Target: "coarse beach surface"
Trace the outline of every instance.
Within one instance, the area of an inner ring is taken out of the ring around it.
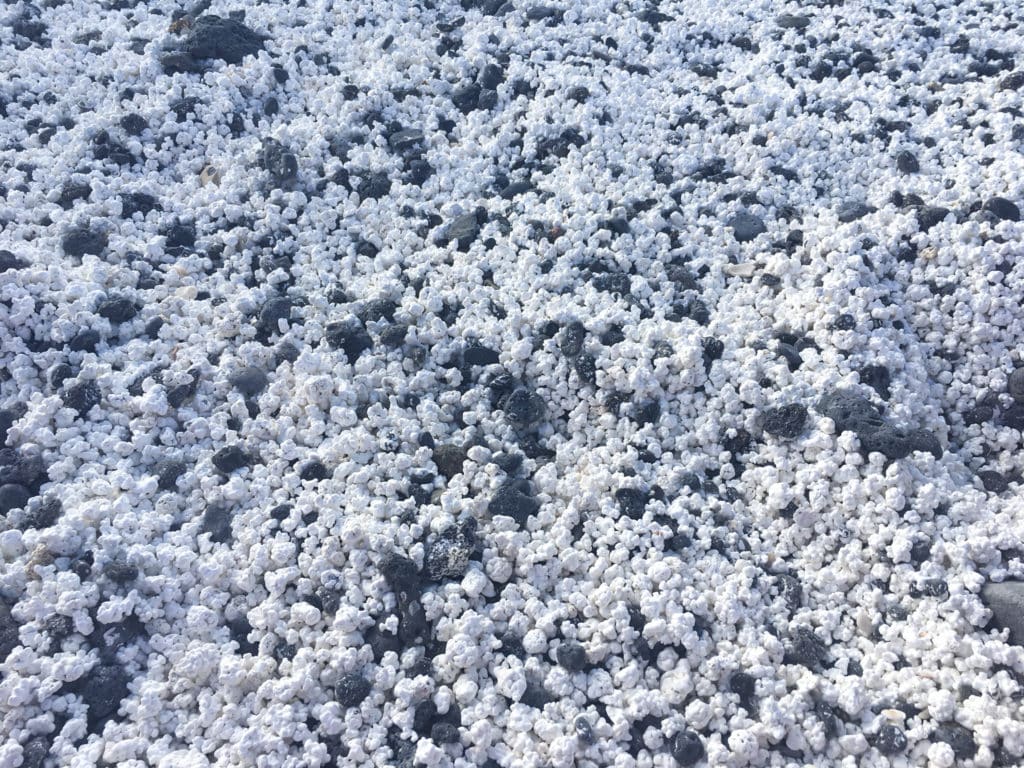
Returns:
[[[18,0],[0,9],[0,768],[757,768],[1021,768],[1024,760],[1024,8],[1013,2],[479,0],[228,2]]]

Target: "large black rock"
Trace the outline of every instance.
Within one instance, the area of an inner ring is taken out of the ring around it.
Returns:
[[[238,21],[219,17],[215,15],[205,15],[196,20],[182,47],[182,51],[195,59],[219,59],[231,64],[240,64],[245,57],[258,54],[263,48],[266,37],[254,31]]]

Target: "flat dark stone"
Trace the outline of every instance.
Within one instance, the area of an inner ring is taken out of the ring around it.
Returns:
[[[226,543],[231,537],[232,532],[231,527],[232,516],[230,510],[224,506],[215,504],[207,507],[204,513],[200,532],[210,534],[211,541],[215,543]]]
[[[460,245],[465,245],[475,240],[479,232],[480,226],[474,213],[468,213],[457,217],[448,224],[445,229],[445,235],[449,242],[457,241]]]
[[[1009,90],[1016,91],[1024,87],[1024,71],[1019,71],[1010,74],[1003,78],[999,85],[999,90]]]
[[[764,413],[764,431],[775,436],[790,439],[798,437],[804,430],[808,414],[806,407],[800,404],[788,404],[779,407],[767,409]]]
[[[918,209],[917,216],[919,229],[926,232],[936,225],[943,221],[950,213],[949,209],[938,206],[924,206]]]
[[[948,744],[952,749],[956,757],[963,760],[973,757],[977,751],[977,745],[972,731],[957,723],[943,723],[934,730],[931,736],[932,740]]]
[[[229,381],[233,387],[243,394],[248,396],[252,396],[261,392],[268,385],[268,378],[266,373],[258,368],[249,366],[238,370],[229,377]]]
[[[446,444],[441,444],[436,447],[433,452],[433,459],[440,472],[446,479],[450,480],[456,475],[462,472],[463,465],[466,459],[466,452],[464,448],[458,445]]]
[[[862,449],[867,452],[880,452],[888,458],[894,460],[899,460],[907,457],[914,451],[914,443],[903,433],[888,424],[865,433],[858,433]]]
[[[992,613],[992,621],[997,627],[1009,630],[1010,642],[1016,645],[1024,646],[1024,581],[1014,580],[1010,580],[997,583],[990,582],[985,584],[980,593],[981,600]]]
[[[822,397],[816,407],[819,413],[832,419],[835,423],[837,432],[853,431],[859,434],[870,432],[881,428],[884,422],[877,408],[866,398],[853,391],[839,389],[831,391]]]
[[[182,47],[182,52],[195,59],[215,59],[222,60],[230,64],[239,64],[248,56],[255,56],[261,51],[267,38],[234,19],[225,19],[212,14],[198,18],[194,23]]]
[[[568,640],[562,642],[556,649],[555,653],[557,664],[572,673],[583,671],[588,663],[587,655],[584,646],[576,641]]]
[[[177,486],[177,481],[179,477],[185,473],[187,467],[183,461],[172,459],[164,459],[156,465],[155,470],[158,480],[158,489],[168,491],[175,490]]]
[[[64,405],[77,411],[80,417],[84,417],[92,408],[101,402],[101,394],[99,388],[94,381],[87,381],[74,384],[67,388],[63,395]]]
[[[409,128],[397,131],[389,135],[388,140],[389,146],[396,151],[403,151],[413,147],[424,140],[424,133],[421,129],[415,128]]]
[[[236,445],[230,445],[219,450],[212,456],[212,462],[219,471],[226,473],[230,473],[250,465],[252,460],[248,453]]]
[[[513,518],[520,526],[524,525],[529,517],[535,514],[540,508],[540,504],[532,495],[528,481],[523,480],[514,480],[501,485],[487,506],[489,514],[507,516]]]
[[[399,308],[397,303],[389,299],[378,298],[365,302],[360,308],[358,314],[359,319],[365,323],[370,322],[377,322],[383,320],[394,321],[395,313]]]
[[[0,515],[5,515],[11,511],[17,509],[21,509],[26,507],[32,495],[28,488],[20,484],[14,483],[0,484]]]
[[[752,241],[758,236],[767,231],[765,224],[761,218],[747,212],[739,212],[727,221],[727,226],[733,229],[735,239],[739,242],[743,243]]]
[[[505,74],[503,68],[493,63],[489,63],[484,66],[478,77],[478,82],[483,89],[495,90],[505,79]]]
[[[618,489],[615,493],[615,498],[621,513],[633,519],[640,519],[643,515],[649,500],[648,494],[636,488],[628,487]]]
[[[149,194],[141,192],[128,192],[121,195],[122,211],[122,216],[126,218],[131,218],[136,213],[140,213],[144,216],[152,211],[161,209],[159,202],[155,197]]]
[[[99,255],[107,248],[108,236],[104,233],[81,227],[71,229],[62,239],[62,248],[65,254],[72,257],[80,258],[86,255]]]
[[[783,29],[795,29],[802,30],[809,26],[810,22],[810,17],[788,14],[784,14],[776,17],[776,22],[777,26]]]
[[[0,273],[19,270],[23,269],[29,266],[29,262],[22,258],[7,250],[0,250]]]
[[[810,628],[801,627],[796,629],[792,638],[786,647],[784,657],[785,663],[800,664],[811,669],[816,669],[824,664],[828,655],[828,646]]]
[[[1001,473],[990,470],[982,470],[977,473],[977,477],[981,480],[986,491],[998,494],[1003,493],[1008,490],[1009,484],[1006,479]]]
[[[278,331],[278,324],[280,320],[290,320],[292,307],[292,303],[289,299],[282,297],[275,297],[268,300],[260,310],[258,318],[258,326],[261,331],[268,334],[273,333]]]
[[[499,353],[496,351],[478,344],[472,344],[466,348],[463,354],[463,359],[466,364],[471,365],[490,365],[498,363],[500,359]]]
[[[263,144],[261,158],[261,167],[268,173],[273,189],[289,189],[296,179],[298,174],[298,162],[295,154],[279,142],[273,139],[265,139]]]
[[[1019,207],[1008,199],[1000,197],[992,197],[983,204],[982,209],[1000,220],[1018,222],[1022,219]]]
[[[499,192],[499,196],[505,200],[510,200],[535,188],[532,183],[522,179],[521,181],[511,182]]]
[[[920,166],[917,157],[909,151],[905,150],[900,152],[896,156],[896,162],[897,168],[901,173],[908,174],[913,174],[920,171]]]
[[[341,349],[345,354],[350,364],[354,364],[363,353],[371,349],[373,345],[373,341],[368,332],[360,324],[353,322],[336,322],[327,324],[325,331],[325,337],[329,345],[334,349]]]
[[[122,700],[128,695],[131,678],[120,664],[101,664],[93,668],[75,687],[88,708],[88,718],[91,723],[96,723],[116,713]]]
[[[480,96],[483,89],[479,83],[471,83],[455,91],[452,97],[453,104],[463,113],[468,114],[478,108]]]
[[[863,202],[854,201],[845,203],[838,209],[837,216],[840,222],[845,223],[849,223],[859,219],[871,213],[874,209]]]
[[[132,300],[125,297],[112,297],[102,301],[97,308],[97,314],[114,324],[118,324],[126,322],[136,316],[139,310],[138,306]]]

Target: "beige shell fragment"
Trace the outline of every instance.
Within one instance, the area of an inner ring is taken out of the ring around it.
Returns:
[[[200,182],[202,186],[206,186],[212,183],[212,184],[219,185],[221,181],[221,171],[212,165],[206,165],[200,173]]]
[[[757,269],[755,264],[751,262],[745,262],[737,264],[728,264],[723,268],[726,273],[732,276],[749,278],[755,274]]]

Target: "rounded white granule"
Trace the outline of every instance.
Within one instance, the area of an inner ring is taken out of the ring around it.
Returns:
[[[952,747],[945,743],[937,742],[928,747],[927,755],[929,768],[952,768],[956,761],[956,758]]]

